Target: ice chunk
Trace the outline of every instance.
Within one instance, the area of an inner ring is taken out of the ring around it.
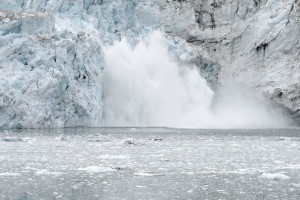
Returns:
[[[91,173],[107,172],[111,171],[115,171],[115,170],[109,167],[105,167],[93,166],[89,166],[91,167],[80,168],[77,170],[81,171],[85,171]]]
[[[131,157],[128,155],[112,155],[107,154],[99,156],[98,155],[97,159],[101,159],[114,160],[119,160],[128,159]]]
[[[8,172],[4,173],[0,173],[0,176],[22,176],[18,173],[13,173]]]
[[[272,180],[286,180],[290,179],[290,177],[284,174],[280,173],[263,173],[261,176],[261,178]]]
[[[56,172],[51,172],[46,169],[41,169],[43,170],[39,170],[34,174],[39,175],[60,175],[64,173]]]
[[[138,172],[133,174],[136,176],[165,176],[165,174],[154,173],[146,172]]]
[[[23,140],[21,138],[17,137],[6,137],[1,139],[3,140],[1,141],[10,142],[22,142]]]

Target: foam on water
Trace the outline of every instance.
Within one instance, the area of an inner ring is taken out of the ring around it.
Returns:
[[[224,100],[218,100],[216,105],[212,105],[214,94],[200,74],[196,67],[185,66],[181,66],[171,59],[164,37],[159,31],[154,31],[148,42],[140,41],[134,48],[125,40],[118,42],[111,46],[104,49],[106,63],[103,80],[104,112],[104,126],[162,126],[188,128],[254,128],[277,127],[283,127],[287,125],[284,119],[275,112],[253,99],[246,98],[236,92],[233,94],[226,93]]]

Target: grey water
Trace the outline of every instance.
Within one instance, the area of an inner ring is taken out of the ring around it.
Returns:
[[[69,128],[71,129],[25,130],[0,130],[0,199],[17,199],[21,200],[50,199],[143,199],[185,199],[273,199],[300,199],[300,129],[228,130],[202,130],[159,128]]]

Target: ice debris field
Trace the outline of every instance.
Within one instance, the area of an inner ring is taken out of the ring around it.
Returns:
[[[69,129],[37,131],[0,131],[0,199],[141,199],[266,199],[270,200],[281,199],[298,200],[300,195],[300,129],[272,130],[194,130],[155,128],[112,128],[90,129],[77,128],[79,129]]]

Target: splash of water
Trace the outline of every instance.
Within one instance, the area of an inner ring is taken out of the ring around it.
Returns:
[[[146,126],[161,126],[187,128],[241,128],[272,127],[275,125],[285,126],[283,120],[276,118],[262,106],[258,106],[252,102],[248,105],[246,101],[236,97],[234,101],[218,101],[215,111],[212,108],[212,102],[214,93],[208,86],[206,82],[200,75],[196,67],[181,67],[170,58],[167,46],[164,41],[164,37],[160,32],[156,31],[152,35],[148,44],[142,41],[133,48],[124,40],[118,42],[104,50],[106,63],[103,79],[104,105],[104,126],[129,126],[133,127]]]

